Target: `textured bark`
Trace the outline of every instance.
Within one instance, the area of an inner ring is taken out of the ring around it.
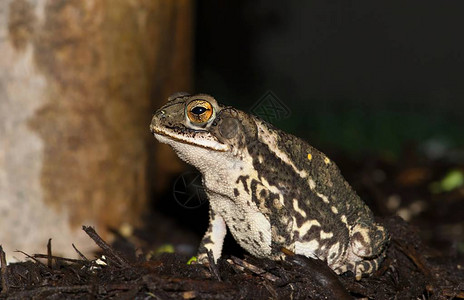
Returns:
[[[149,152],[154,142],[147,129],[153,111],[171,93],[178,90],[189,90],[191,83],[191,21],[192,1],[136,0],[6,0],[0,2],[0,241],[7,250],[21,249],[28,252],[43,251],[48,238],[52,236],[55,251],[64,254],[72,253],[71,243],[77,243],[78,248],[85,250],[92,243],[82,235],[80,228],[82,224],[97,226],[105,239],[108,227],[117,227],[126,222],[136,224],[146,206],[150,188],[150,177],[147,170],[149,163]],[[17,234],[28,238],[15,239]]]

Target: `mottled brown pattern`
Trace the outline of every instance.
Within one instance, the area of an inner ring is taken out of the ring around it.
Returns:
[[[11,43],[16,50],[23,50],[33,37],[34,26],[36,25],[36,17],[34,14],[33,8],[30,2],[26,0],[15,0],[10,2],[9,8],[8,25],[8,36]]]
[[[175,63],[175,68],[182,66],[183,60],[172,62],[179,57],[170,49],[175,46],[173,39],[179,37],[173,31],[182,7],[188,14],[191,4],[187,1],[179,1],[169,4],[164,1],[120,1],[106,0],[98,1],[66,0],[47,2],[43,21],[36,27],[33,42],[36,66],[47,77],[48,93],[48,103],[41,108],[30,122],[30,127],[40,135],[45,144],[42,177],[45,203],[58,209],[64,206],[68,207],[72,226],[78,227],[88,220],[97,220],[106,227],[117,227],[124,221],[136,223],[139,219],[148,197],[148,146],[150,142],[145,134],[146,122],[150,119],[153,95],[167,95],[161,86],[171,77],[170,64]],[[189,63],[182,68],[185,76],[180,76],[175,80],[182,81],[188,76]],[[185,53],[190,50],[186,38]],[[190,24],[184,22],[185,26],[190,32]],[[183,89],[189,85],[176,86]]]

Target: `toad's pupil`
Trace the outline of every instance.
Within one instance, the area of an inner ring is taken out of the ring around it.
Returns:
[[[205,112],[207,109],[203,107],[198,106],[196,107],[195,107],[190,111],[194,114],[199,115]]]

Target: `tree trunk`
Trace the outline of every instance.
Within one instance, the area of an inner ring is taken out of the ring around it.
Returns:
[[[191,90],[192,17],[192,4],[190,0],[167,1],[163,0],[2,0],[0,4],[0,240],[11,261],[11,251],[18,249],[31,253],[44,251],[48,238],[53,238],[54,254],[73,255],[72,243],[85,252],[91,250],[94,246],[81,230],[81,225],[95,225],[104,238],[110,227],[116,228],[124,223],[135,224],[146,207],[149,191],[149,153],[154,141],[148,130],[152,112],[169,94],[179,90]]]

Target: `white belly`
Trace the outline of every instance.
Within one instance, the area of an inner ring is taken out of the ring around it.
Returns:
[[[271,227],[270,223],[264,215],[260,212],[258,210],[254,203],[250,203],[250,206],[241,204],[238,204],[227,198],[216,194],[209,195],[211,208],[225,220],[227,226],[237,243],[251,254],[258,257],[269,257],[271,254]],[[242,209],[247,206],[247,209]]]

